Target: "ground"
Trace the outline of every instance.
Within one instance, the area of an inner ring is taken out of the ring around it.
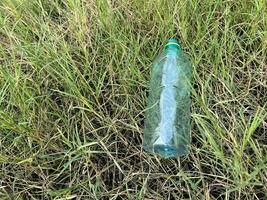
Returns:
[[[267,50],[267,6],[265,0],[232,1],[206,0],[94,0],[1,0],[0,5],[0,199],[138,199],[155,200],[178,199],[207,200],[212,199],[239,200],[267,199],[267,188],[267,67],[266,58]],[[178,38],[193,66],[192,113],[192,142],[189,155],[176,159],[165,159],[143,152],[142,145],[145,107],[152,60],[162,51],[165,41],[170,38]]]

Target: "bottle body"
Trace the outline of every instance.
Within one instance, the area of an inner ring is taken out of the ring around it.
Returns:
[[[145,116],[144,147],[147,151],[161,155],[163,157],[176,157],[187,154],[189,152],[190,136],[190,129],[191,125],[190,120],[190,107],[191,105],[190,94],[192,70],[189,61],[183,53],[178,43],[171,42],[171,46],[167,44],[162,54],[157,58],[153,64],[150,81],[150,86],[149,95],[147,101],[147,108]]]

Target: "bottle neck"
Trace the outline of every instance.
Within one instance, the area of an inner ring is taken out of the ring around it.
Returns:
[[[181,52],[181,48],[179,42],[178,44],[177,40],[171,39],[172,40],[168,40],[168,42],[165,46],[165,50],[168,52],[172,52],[177,53],[177,54]]]
[[[182,52],[181,48],[177,48],[176,46],[167,46],[166,45],[165,50],[167,53],[168,54],[176,54],[176,55],[181,53]]]

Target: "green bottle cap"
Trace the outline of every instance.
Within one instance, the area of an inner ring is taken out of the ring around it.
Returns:
[[[180,49],[181,48],[180,45],[176,39],[170,39],[167,41],[167,45],[166,43],[165,48],[175,48]]]

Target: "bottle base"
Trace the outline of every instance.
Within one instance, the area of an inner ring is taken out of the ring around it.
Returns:
[[[154,145],[153,147],[152,154],[153,152],[155,153],[161,156],[161,157],[168,158],[173,157],[177,157],[181,156],[186,155],[189,153],[188,149],[183,146],[179,148],[175,148],[169,145],[168,145],[156,144],[158,145]],[[146,147],[145,150],[148,150]],[[151,148],[149,151],[151,152]]]

